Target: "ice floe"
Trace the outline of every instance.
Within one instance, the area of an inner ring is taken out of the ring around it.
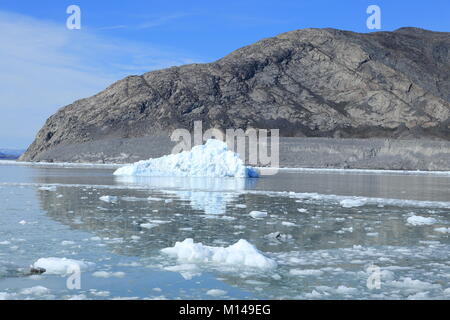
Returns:
[[[102,278],[112,278],[110,277],[122,278],[126,275],[125,274],[124,272],[113,272],[101,271],[97,271],[92,274],[93,277]]]
[[[173,257],[176,257],[179,261],[204,263],[208,262],[220,264],[231,265],[241,267],[249,267],[263,269],[272,269],[277,267],[277,263],[264,255],[254,246],[242,238],[236,243],[228,247],[216,247],[204,245],[201,243],[195,243],[193,239],[189,238],[181,242],[176,242],[175,246],[173,247],[162,249],[163,253]]]
[[[442,227],[438,227],[440,228],[435,228],[434,231],[441,233],[450,233],[450,228]]]
[[[263,211],[251,211],[249,214],[251,217],[255,219],[262,218],[266,217],[268,214],[267,212]]]
[[[42,268],[46,270],[45,274],[53,274],[64,275],[71,274],[78,270],[83,271],[89,270],[95,266],[94,263],[76,260],[64,258],[59,258],[51,257],[49,258],[41,258],[36,261],[33,265],[34,268]]]
[[[36,286],[34,287],[23,289],[19,292],[24,295],[32,295],[39,296],[46,295],[50,293],[50,291],[48,288],[41,286]]]
[[[217,289],[211,289],[207,291],[206,294],[210,296],[218,297],[219,296],[223,296],[227,294],[227,292],[223,290]]]
[[[430,225],[436,223],[437,221],[436,219],[429,217],[423,217],[414,215],[406,219],[408,224],[416,226],[421,225]]]
[[[107,195],[105,196],[101,196],[99,199],[104,202],[110,203],[114,203],[118,201],[119,198],[116,196],[111,196]]]
[[[204,145],[195,146],[190,151],[186,151],[176,154],[167,155],[160,158],[146,160],[122,167],[115,171],[113,175],[120,176],[180,176],[203,177],[258,177],[258,171],[251,167],[246,166],[239,155],[228,149],[227,144],[221,141],[213,139],[209,139]]]
[[[345,199],[341,201],[340,200],[340,205],[345,208],[361,207],[367,203],[366,199],[360,198],[357,198],[353,199]]]

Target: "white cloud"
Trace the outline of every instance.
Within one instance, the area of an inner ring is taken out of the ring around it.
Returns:
[[[172,49],[166,49],[148,44],[137,43],[99,36],[88,29],[76,30],[65,29],[65,22],[57,24],[7,12],[0,11],[0,90],[0,147],[24,147],[30,143],[46,119],[58,109],[78,99],[93,95],[114,82],[130,74],[140,74],[148,71],[196,61]]]

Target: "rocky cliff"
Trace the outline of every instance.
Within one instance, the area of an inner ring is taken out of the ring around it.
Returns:
[[[435,32],[413,28],[403,28],[392,32],[379,32],[364,34],[332,29],[307,29],[288,32],[242,48],[213,63],[185,65],[128,77],[115,83],[95,96],[77,101],[61,109],[49,118],[21,160],[31,161],[44,160],[58,160],[58,156],[45,157],[53,150],[95,143],[97,152],[102,153],[102,141],[119,141],[166,134],[177,128],[191,129],[195,120],[203,120],[204,128],[279,128],[283,137],[300,137],[438,139],[450,140],[450,33]]]

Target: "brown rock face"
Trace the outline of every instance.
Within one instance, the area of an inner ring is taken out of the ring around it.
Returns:
[[[284,33],[240,49],[213,63],[188,65],[150,72],[140,76],[130,76],[114,84],[95,96],[77,101],[61,109],[47,121],[26,153],[22,156],[21,160],[36,160],[42,152],[61,146],[76,145],[99,140],[133,138],[169,133],[176,128],[192,129],[194,120],[203,120],[205,128],[279,128],[282,136],[310,137],[395,138],[429,138],[450,140],[450,34],[411,28],[403,28],[393,32],[381,32],[362,34],[331,29],[306,29]]]

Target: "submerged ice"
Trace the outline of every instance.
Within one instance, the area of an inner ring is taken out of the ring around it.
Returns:
[[[238,154],[228,149],[227,144],[221,141],[213,139],[209,139],[205,144],[193,147],[191,151],[186,151],[176,154],[167,155],[160,158],[146,160],[122,167],[115,171],[113,175],[120,176],[179,176],[202,177],[258,177],[258,173],[256,169],[245,165]]]

